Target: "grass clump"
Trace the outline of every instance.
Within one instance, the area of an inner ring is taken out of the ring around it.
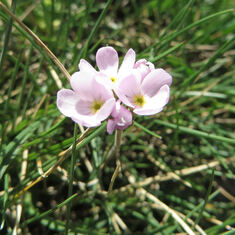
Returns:
[[[185,232],[189,234],[230,234],[235,227],[234,204],[235,200],[233,183],[234,179],[235,144],[234,125],[235,102],[234,31],[235,26],[234,13],[231,0],[195,1],[151,0],[146,3],[139,1],[61,1],[47,0],[31,2],[33,1],[12,1],[12,5],[8,5],[8,1],[2,1],[0,7],[0,34],[1,40],[0,75],[0,113],[1,117],[0,132],[1,143],[0,152],[0,187],[1,231],[6,234],[173,234]],[[96,49],[106,45],[114,46],[121,56],[130,48],[135,49],[138,58],[146,58],[157,66],[166,69],[173,77],[173,83],[171,87],[171,99],[164,111],[152,117],[136,117],[133,125],[123,132],[120,153],[121,171],[113,185],[112,191],[108,193],[111,178],[115,169],[114,135],[107,135],[105,130],[106,122],[99,127],[84,132],[69,119],[61,116],[56,106],[56,93],[62,87],[68,87],[69,76],[76,71],[79,60],[85,58],[94,65]],[[17,18],[12,17],[5,8],[9,9]]]

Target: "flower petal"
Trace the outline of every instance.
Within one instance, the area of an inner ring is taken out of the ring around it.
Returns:
[[[95,127],[101,125],[101,122],[98,121],[95,117],[96,116],[76,116],[78,117],[73,117],[72,120],[77,123],[83,126],[88,127]]]
[[[96,119],[101,122],[102,121],[106,119],[111,113],[115,104],[115,98],[110,98],[112,99],[107,100],[103,105],[99,111],[97,113]]]
[[[94,79],[92,74],[89,73],[89,71],[79,71],[81,72],[77,72],[72,75],[70,81],[71,86],[75,92],[79,94],[79,97],[82,97],[82,99],[92,100],[92,95],[91,97],[92,91],[92,84]]]
[[[79,115],[92,115],[91,104],[91,102],[90,101],[80,100],[76,103],[77,104],[75,106],[76,110]]]
[[[107,125],[107,130],[108,134],[112,134],[115,128],[116,124],[114,120],[113,119],[109,119]]]
[[[81,59],[79,64],[78,66],[80,71],[89,71],[90,74],[95,74],[98,72],[92,67],[94,66],[90,65],[91,64],[86,61],[87,60]]]
[[[162,86],[166,84],[166,85],[170,86],[172,82],[172,78],[171,75],[164,70],[162,69],[155,69],[149,73],[144,79],[141,85],[141,89],[143,92],[145,94],[150,97],[153,97],[159,90]]]
[[[147,109],[149,108],[136,108],[138,109],[134,109],[133,112],[139,115],[147,115],[145,116],[149,115],[153,115],[158,113],[162,111],[163,109],[164,108],[159,109],[155,109],[151,108]]]
[[[114,48],[109,46],[107,47],[103,47],[98,50],[96,54],[96,62],[99,69],[99,70],[103,72],[109,76],[116,76],[117,74],[118,67],[119,61],[118,54]]]
[[[133,49],[129,49],[124,58],[119,70],[118,75],[119,78],[123,77],[129,73],[130,73],[134,66],[136,58],[136,54],[134,50]]]
[[[112,112],[112,116],[113,118],[108,120],[107,128],[107,132],[111,135],[114,130],[123,130],[125,129],[132,124],[132,113],[118,102],[117,102]],[[113,112],[116,115],[114,116],[113,117]]]
[[[69,89],[62,89],[57,92],[57,106],[60,112],[64,115],[69,117],[76,116],[77,114],[75,107],[76,102],[78,101],[78,97],[76,93],[73,91]]]
[[[136,76],[140,74],[135,74],[133,73],[129,75],[121,80],[117,89],[115,89],[115,92],[121,101],[128,106],[133,107],[134,107],[132,103],[132,99],[135,95],[140,93],[141,92],[140,87],[140,76]]]
[[[112,88],[113,90],[114,85],[112,81],[109,76],[108,77],[105,73],[101,72],[98,72],[94,77],[96,81],[106,87],[106,88],[111,90]]]
[[[133,112],[139,115],[153,115],[162,111],[163,107],[168,103],[170,94],[170,89],[168,85],[165,85],[161,87],[158,92],[154,97],[146,99],[146,104],[141,108],[137,108],[133,110]]]
[[[95,98],[93,99],[98,99],[104,101],[114,97],[113,94],[112,89],[107,86],[104,85],[97,81],[104,79],[103,81],[105,81],[105,78],[101,77],[99,76],[101,75],[98,75],[93,78],[95,78],[92,84],[92,93],[91,95]],[[105,76],[106,78],[108,77],[106,76]]]

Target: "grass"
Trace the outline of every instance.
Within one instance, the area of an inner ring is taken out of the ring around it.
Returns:
[[[235,95],[234,36],[235,22],[233,5],[231,0],[202,1],[198,0],[180,1],[167,0],[163,1],[151,0],[146,2],[134,0],[126,1],[57,1],[51,0],[27,1],[13,1],[9,6],[9,1],[3,0],[0,5],[0,34],[1,40],[0,55],[0,139],[0,189],[1,233],[6,234],[187,234],[233,234],[235,229],[234,202],[235,135],[234,131]],[[162,112],[152,117],[135,117],[133,125],[123,132],[120,150],[120,159],[121,169],[115,181],[110,182],[115,169],[115,136],[106,134],[106,121],[99,127],[85,130],[60,114],[56,106],[56,93],[62,87],[70,88],[68,80],[71,74],[77,71],[79,60],[83,57],[95,66],[95,54],[97,49],[106,45],[114,46],[121,58],[130,47],[137,52],[137,58],[145,58],[168,71],[173,77],[170,102]]]

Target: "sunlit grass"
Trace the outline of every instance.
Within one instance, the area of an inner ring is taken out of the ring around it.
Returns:
[[[231,0],[199,1],[136,1],[56,1],[52,0],[34,1],[14,1],[10,7],[5,0],[0,2],[15,14],[19,22],[10,17],[6,10],[0,7],[0,35],[1,39],[0,76],[0,136],[1,140],[0,159],[0,193],[1,227],[3,234],[63,234],[173,234],[186,232],[190,234],[218,234],[227,232],[235,227],[234,204],[235,199],[233,185],[234,180],[235,142],[234,126],[235,100],[234,33],[235,23]],[[145,58],[154,63],[156,67],[163,68],[172,74],[171,99],[164,111],[152,117],[136,117],[131,127],[123,132],[120,150],[121,171],[108,194],[110,183],[115,167],[114,135],[108,135],[104,123],[99,127],[84,131],[82,127],[74,128],[74,123],[61,115],[56,106],[56,93],[62,87],[69,87],[68,79],[70,75],[78,70],[77,66],[80,59],[85,58],[95,66],[95,54],[98,48],[106,45],[114,46],[121,57],[132,47],[137,53],[137,58]],[[21,23],[22,21],[34,34],[30,33]],[[38,42],[36,36],[43,42]]]

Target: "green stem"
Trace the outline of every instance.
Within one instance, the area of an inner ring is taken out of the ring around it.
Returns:
[[[119,170],[121,166],[120,157],[120,149],[121,139],[122,131],[120,130],[116,130],[115,137],[115,148],[116,164],[116,168],[112,176],[109,187],[108,192],[110,193],[112,191],[113,185],[118,174]]]

